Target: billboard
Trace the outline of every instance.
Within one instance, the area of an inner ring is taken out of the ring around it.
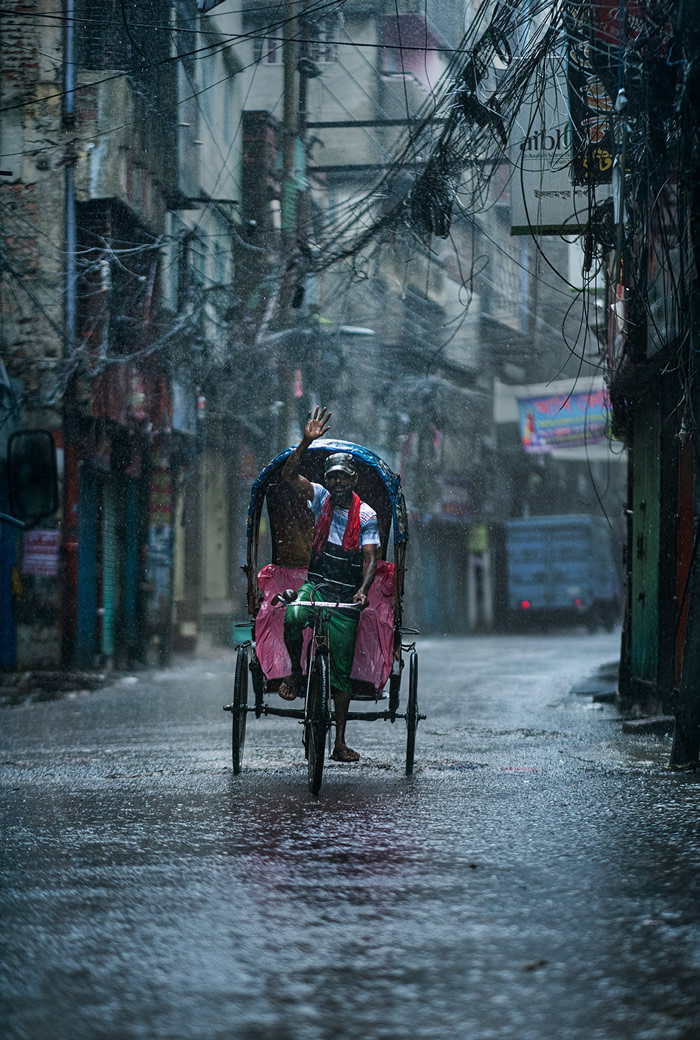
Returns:
[[[597,46],[592,42],[591,34],[597,13],[591,5],[572,5],[569,32],[569,72],[568,81],[573,151],[572,171],[574,183],[580,185],[611,183],[613,167],[617,151],[614,120],[614,94],[610,93],[605,77],[599,74],[596,61]]]
[[[550,453],[559,449],[596,445],[606,440],[610,408],[607,391],[605,388],[586,391],[574,391],[568,394],[551,394],[532,397],[517,397],[520,436],[525,452],[532,454]]]
[[[511,184],[511,233],[515,235],[530,234],[581,234],[588,224],[590,207],[593,202],[599,203],[610,194],[610,185],[597,186],[594,193],[591,184],[573,184],[572,179],[572,135],[568,98],[566,69],[564,59],[554,59],[545,71],[538,71],[527,92],[528,101],[521,107],[514,121],[510,139],[509,154],[513,174]]]

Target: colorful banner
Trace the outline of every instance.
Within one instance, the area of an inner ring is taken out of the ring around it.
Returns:
[[[518,399],[519,426],[522,443],[526,453],[549,453],[558,449],[600,444],[605,439],[608,426],[609,402],[606,389],[587,392],[574,392],[569,395],[553,395]]]

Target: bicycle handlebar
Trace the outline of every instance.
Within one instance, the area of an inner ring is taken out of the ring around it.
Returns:
[[[278,595],[272,598],[272,605],[277,607],[282,606],[286,607],[296,605],[310,607],[347,609],[358,610],[362,609],[358,603],[347,603],[339,601],[287,600]]]

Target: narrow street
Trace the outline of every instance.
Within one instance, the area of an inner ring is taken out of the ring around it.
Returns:
[[[573,1040],[689,1040],[700,1035],[697,775],[668,772],[669,737],[624,735],[617,709],[571,689],[618,656],[619,634],[572,632],[534,636],[418,639],[420,708],[429,716],[418,729],[415,776],[404,777],[405,725],[352,723],[347,736],[363,757],[356,767],[328,762],[319,799],[308,794],[300,727],[293,721],[249,717],[243,773],[231,776],[229,715],[221,710],[230,697],[233,657],[223,653],[158,672],[125,676],[102,690],[2,710],[2,1016],[6,1040],[409,1040]]]

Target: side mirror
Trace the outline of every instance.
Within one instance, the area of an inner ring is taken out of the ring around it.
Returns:
[[[59,508],[56,452],[53,438],[49,432],[44,430],[24,430],[15,432],[9,437],[7,457],[7,474],[10,511],[18,519],[24,521],[34,521],[52,514]]]

